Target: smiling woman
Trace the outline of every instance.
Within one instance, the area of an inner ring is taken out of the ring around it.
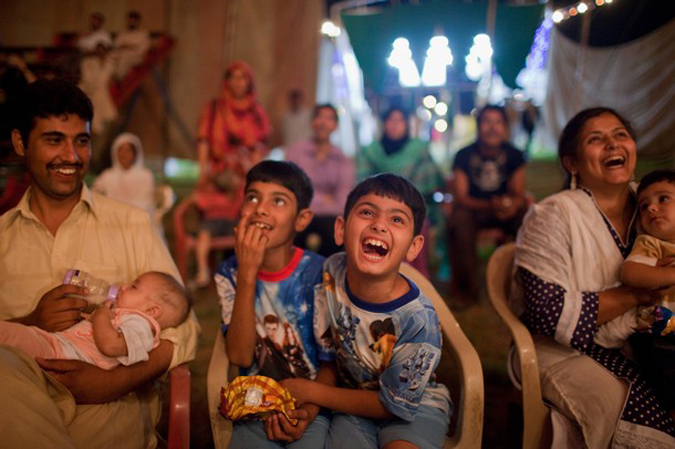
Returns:
[[[610,444],[644,447],[672,446],[675,442],[675,427],[637,366],[617,348],[628,344],[625,336],[617,341],[608,340],[609,332],[616,327],[621,315],[639,305],[651,304],[660,298],[660,291],[633,289],[620,285],[619,269],[635,240],[636,203],[631,183],[636,163],[636,146],[634,134],[628,122],[612,109],[594,108],[582,111],[572,118],[563,131],[559,143],[559,156],[569,176],[568,188],[533,206],[527,216],[518,236],[515,260],[525,299],[523,319],[534,335],[542,383],[542,394],[553,406],[553,413],[571,424],[564,429],[555,425],[553,431],[562,433],[558,438],[574,440],[569,429],[578,429],[587,447],[606,447]],[[598,417],[597,404],[603,404],[603,419]]]

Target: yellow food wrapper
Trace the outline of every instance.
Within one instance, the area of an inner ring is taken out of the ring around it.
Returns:
[[[282,412],[294,426],[299,420],[290,418],[287,412],[296,408],[294,399],[288,390],[271,378],[263,376],[238,376],[225,388],[221,388],[221,398],[220,413],[230,420],[235,421],[248,417],[256,417],[260,419],[264,419],[274,412]]]

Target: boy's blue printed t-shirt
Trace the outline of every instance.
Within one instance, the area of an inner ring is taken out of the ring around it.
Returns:
[[[406,278],[410,288],[409,292],[391,302],[374,304],[363,301],[353,295],[349,290],[346,279],[346,258],[344,252],[332,256],[324,262],[323,286],[316,293],[314,328],[316,338],[323,350],[320,356],[322,360],[336,359],[341,383],[348,388],[378,390],[380,400],[388,411],[406,421],[412,421],[420,404],[437,407],[449,414],[450,408],[449,392],[445,386],[436,383],[434,373],[440,359],[442,343],[438,317],[431,301],[423,295],[415,284]]]
[[[255,323],[257,336],[253,363],[250,368],[241,370],[241,375],[263,375],[279,380],[291,377],[314,378],[318,367],[318,361],[321,354],[312,331],[315,287],[321,284],[322,268],[324,258],[314,253],[296,248],[288,265],[279,272],[271,273],[260,271],[256,283],[255,314]],[[226,334],[231,318],[236,290],[237,262],[235,255],[219,266],[215,278],[220,301],[222,317],[222,332]]]

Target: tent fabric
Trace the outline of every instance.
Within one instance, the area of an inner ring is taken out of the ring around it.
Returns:
[[[558,136],[569,119],[581,109],[596,106],[607,106],[613,108],[626,117],[636,129],[640,154],[656,156],[671,155],[675,152],[675,73],[675,19],[666,24],[641,38],[619,46],[600,48],[588,48],[570,40],[556,29],[552,30],[549,60],[549,80],[545,105],[545,115],[548,127],[553,136]]]
[[[592,18],[588,38],[588,44],[592,47],[606,47],[619,45],[643,37],[675,18],[675,3],[671,0],[632,0],[628,1],[618,1],[590,10]],[[588,14],[580,14],[557,24],[558,28],[564,35],[572,40],[579,42],[581,38],[583,23]],[[578,0],[566,0],[562,2],[554,2],[554,9],[561,7],[567,8],[578,3]]]
[[[398,5],[389,7],[376,14],[361,15],[344,12],[341,17],[359,63],[370,86],[378,92],[382,92],[392,69],[388,66],[387,59],[391,53],[393,41],[399,36],[409,39],[413,59],[421,73],[430,38],[441,33],[447,36],[454,58],[453,66],[457,77],[455,81],[464,80],[464,58],[468,55],[475,35],[487,32],[486,23],[488,2],[467,3],[445,0],[412,5]],[[531,47],[535,31],[543,19],[544,5],[514,6],[499,4],[496,12],[495,37],[492,43],[494,51],[493,59],[498,70],[506,84],[515,87],[515,78],[523,67]]]

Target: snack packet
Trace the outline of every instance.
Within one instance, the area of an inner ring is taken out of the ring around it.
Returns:
[[[238,376],[227,387],[221,389],[221,398],[220,413],[230,420],[235,421],[248,417],[256,417],[260,419],[264,419],[274,412],[282,412],[294,426],[299,420],[290,418],[287,412],[296,408],[295,401],[287,389],[271,378],[263,376]]]

